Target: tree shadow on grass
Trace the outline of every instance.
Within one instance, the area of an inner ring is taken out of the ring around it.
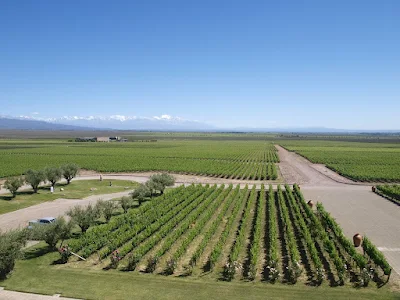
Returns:
[[[24,251],[24,259],[27,260],[36,258],[42,256],[46,254],[54,251],[54,249],[47,245],[48,246],[39,247],[31,249],[28,249]]]
[[[9,201],[14,199],[19,196],[31,195],[35,194],[34,191],[33,191],[27,190],[29,191],[23,191],[17,192],[15,197],[11,195],[4,195],[0,196],[0,200],[4,200]]]

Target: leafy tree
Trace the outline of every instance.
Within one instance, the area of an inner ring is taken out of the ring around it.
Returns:
[[[11,178],[8,178],[3,185],[5,189],[9,190],[11,193],[13,197],[15,197],[19,188],[24,184],[24,181],[22,177],[15,177]]]
[[[151,191],[146,184],[140,184],[131,194],[131,195],[133,199],[137,199],[139,203],[140,206],[141,204],[146,198],[151,196]]]
[[[97,202],[96,205],[101,215],[103,215],[107,222],[110,220],[114,212],[117,207],[115,202],[113,201],[105,201],[101,200]]]
[[[61,239],[61,245],[64,240],[69,238],[72,228],[73,224],[72,222],[68,222],[62,217],[56,219],[53,223],[47,224],[38,224],[33,227],[32,238],[39,240],[44,240],[52,249],[56,249],[56,245]]]
[[[67,181],[67,184],[69,184],[73,178],[75,178],[79,171],[79,166],[73,163],[69,163],[62,166],[61,165],[62,175]]]
[[[46,167],[44,171],[46,178],[51,184],[54,187],[56,183],[56,182],[60,180],[63,174],[61,169],[56,167]]]
[[[149,186],[150,186],[156,190],[160,191],[161,194],[163,194],[166,187],[169,186],[173,186],[175,183],[175,178],[172,176],[166,173],[163,173],[159,174],[155,174],[151,176],[149,181],[148,182]]]
[[[67,213],[68,216],[70,216],[72,221],[80,227],[83,233],[86,232],[89,227],[95,224],[96,220],[101,216],[98,206],[94,206],[90,204],[85,208],[80,206],[76,206],[70,209]]]
[[[5,233],[0,233],[0,279],[5,279],[7,275],[14,269],[16,259],[21,257],[22,251],[21,253],[22,247],[26,244],[27,238],[27,230],[16,230]]]
[[[157,190],[161,190],[163,188],[159,182],[149,179],[145,184],[147,188],[148,188],[150,192],[150,196],[153,197],[154,193],[155,195]]]
[[[36,192],[37,194],[38,188],[39,186],[42,181],[45,181],[46,177],[43,171],[39,170],[40,171],[30,169],[25,172],[25,180],[33,189],[35,194]]]
[[[120,203],[122,210],[123,208],[124,213],[127,213],[128,209],[132,207],[132,198],[124,196],[124,197],[121,198]]]

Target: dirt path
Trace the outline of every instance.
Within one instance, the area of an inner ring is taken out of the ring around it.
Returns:
[[[313,164],[308,160],[293,152],[288,151],[280,146],[276,145],[276,146],[280,160],[279,167],[285,182],[289,184],[297,183],[302,184],[322,186],[337,186],[341,184],[356,184],[356,183],[339,175],[322,165]]]
[[[94,203],[101,199],[104,200],[108,200],[125,196],[129,195],[130,191],[126,191],[122,192],[102,195],[95,195],[91,196],[81,199],[59,199],[52,201],[45,202],[40,204],[29,207],[12,212],[0,215],[0,227],[2,231],[6,231],[12,229],[14,229],[27,226],[29,221],[32,220],[45,217],[57,217],[63,215],[72,207],[78,205],[82,206],[86,206],[90,203]]]
[[[0,287],[0,299],[5,300],[49,300],[60,299],[71,300],[75,300],[77,299],[70,298],[66,298],[62,297],[62,299],[59,294],[56,294],[52,296],[42,295],[29,293],[25,293],[12,291],[4,290],[4,289]]]
[[[222,178],[193,175],[178,174],[170,173],[175,177],[176,185],[187,184],[193,184],[191,183],[199,184],[239,184],[244,187],[246,184],[251,185],[256,185],[259,187],[261,183],[268,184],[273,183],[271,184],[283,183],[280,181],[269,181],[251,180],[229,179]],[[86,171],[86,170],[77,177],[73,179],[73,181],[80,180],[98,180],[101,174],[104,181],[105,180],[124,180],[135,181],[140,183],[144,183],[148,180],[150,176],[160,172],[127,173],[99,173],[92,171]],[[19,191],[31,189],[30,185],[24,185]],[[10,192],[4,189],[0,189],[0,194],[7,194]],[[64,179],[59,182],[66,182]]]

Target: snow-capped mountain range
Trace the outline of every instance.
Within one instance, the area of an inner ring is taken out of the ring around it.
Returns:
[[[60,126],[72,126],[71,130],[75,130],[79,127],[98,129],[132,130],[202,130],[213,129],[213,126],[199,122],[165,114],[160,116],[145,117],[117,115],[105,116],[65,116],[57,118],[47,118],[36,115],[29,116],[21,115],[16,117],[6,116],[0,116],[0,128],[9,128],[13,127],[24,128],[23,124],[16,124],[19,122],[28,121],[29,129],[35,129],[35,122],[39,122],[37,124],[41,129],[44,127],[51,129],[53,125],[56,131]]]

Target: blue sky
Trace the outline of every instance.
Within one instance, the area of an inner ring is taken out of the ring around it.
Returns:
[[[400,0],[371,1],[204,1],[67,1],[1,0],[0,5],[0,115],[35,115],[42,117],[114,115],[139,116],[157,116],[165,114],[208,123],[221,127],[300,127],[319,126],[354,129],[400,129]]]

